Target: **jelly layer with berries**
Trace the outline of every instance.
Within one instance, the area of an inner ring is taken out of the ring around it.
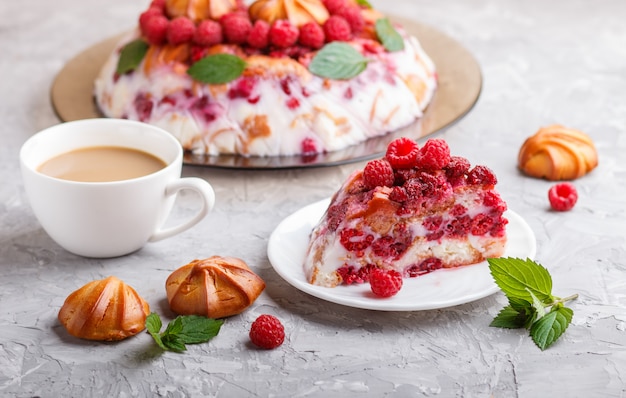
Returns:
[[[409,125],[422,116],[437,86],[435,67],[415,37],[404,34],[404,51],[387,52],[378,41],[356,38],[349,43],[370,60],[365,71],[350,80],[330,80],[311,74],[307,66],[315,52],[305,54],[296,59],[288,56],[248,55],[236,44],[220,44],[210,48],[210,52],[238,54],[246,61],[247,66],[242,76],[226,84],[214,85],[199,83],[187,75],[188,64],[176,61],[177,53],[171,45],[153,46],[135,71],[120,76],[115,73],[122,46],[140,35],[136,32],[123,40],[104,65],[95,83],[95,96],[98,107],[105,116],[143,121],[160,127],[172,133],[187,151],[199,154],[235,154],[247,156],[274,156],[322,153],[340,150]]]

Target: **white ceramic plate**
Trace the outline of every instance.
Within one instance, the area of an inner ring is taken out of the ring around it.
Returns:
[[[304,271],[303,262],[309,239],[309,234],[322,217],[331,199],[325,199],[302,208],[284,219],[271,234],[268,245],[268,257],[276,272],[290,284],[300,290],[316,297],[335,303],[358,308],[388,311],[408,311],[425,310],[449,307],[470,302],[491,295],[499,290],[491,275],[486,261],[473,265],[451,269],[442,269],[414,278],[405,278],[403,286],[398,294],[390,298],[379,298],[374,296],[369,289],[369,284],[343,285],[333,288],[320,287],[308,283]],[[508,240],[504,256],[533,259],[536,253],[536,243],[534,234],[526,222],[515,212],[509,210],[504,214],[509,221],[507,228]]]

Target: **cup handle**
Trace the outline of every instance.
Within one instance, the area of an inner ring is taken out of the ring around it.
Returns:
[[[165,192],[166,196],[176,195],[180,190],[189,189],[198,193],[202,199],[202,207],[195,216],[180,225],[164,229],[159,229],[149,238],[149,242],[153,242],[167,238],[182,232],[192,227],[204,218],[213,207],[215,202],[215,194],[211,185],[206,181],[200,178],[194,177],[188,177],[175,180],[169,183]]]

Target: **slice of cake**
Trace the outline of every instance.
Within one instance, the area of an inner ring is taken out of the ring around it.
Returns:
[[[430,139],[420,149],[417,143],[407,138],[400,138],[390,143],[384,158],[369,161],[364,169],[354,172],[334,195],[326,212],[312,232],[305,259],[305,272],[310,283],[330,287],[367,281],[369,271],[374,267],[400,272],[405,277],[413,277],[439,269],[464,266],[502,255],[505,248],[507,219],[503,217],[506,205],[494,188],[497,182],[496,176],[489,168],[479,165],[472,167],[466,158],[451,155],[447,143],[441,139]]]
[[[415,38],[364,2],[352,0],[257,0],[248,7],[237,0],[154,0],[139,19],[139,27],[122,40],[104,65],[95,83],[95,98],[100,111],[107,117],[132,119],[156,125],[172,133],[186,150],[198,154],[233,154],[253,156],[309,155],[340,150],[409,125],[422,116],[438,84],[434,65]]]

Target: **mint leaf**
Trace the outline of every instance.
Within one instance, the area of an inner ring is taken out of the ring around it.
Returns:
[[[212,84],[224,84],[236,79],[242,74],[246,66],[246,62],[237,56],[229,54],[214,54],[205,57],[195,63],[187,70],[187,74],[191,76],[195,80],[203,83]]]
[[[372,8],[372,5],[368,2],[370,1],[364,0],[356,0],[356,3],[360,6],[370,9]]]
[[[146,328],[156,342],[163,350],[167,350],[181,352],[186,350],[186,344],[194,344],[206,342],[217,335],[224,321],[204,317],[195,315],[185,315],[179,316],[170,322],[167,326],[164,332],[160,332],[162,325],[160,317],[156,313],[151,313],[146,319]]]
[[[510,306],[505,306],[500,312],[493,320],[489,326],[495,327],[506,328],[514,329],[524,327],[529,316],[525,312],[519,312]]]
[[[549,313],[534,323],[530,330],[531,337],[537,346],[542,350],[544,350],[557,340],[565,331],[570,323],[573,316],[573,311],[569,308],[562,306],[557,306],[555,310]]]
[[[141,39],[137,39],[128,43],[122,48],[116,70],[117,74],[121,75],[136,69],[142,61],[148,51],[149,45]]]
[[[548,347],[562,335],[571,322],[573,311],[563,305],[563,303],[577,298],[577,293],[562,299],[552,295],[552,279],[547,269],[529,259],[523,260],[515,258],[488,259],[490,271],[496,283],[502,290],[509,300],[509,305],[503,308],[489,326],[505,328],[525,328],[530,330],[531,337],[537,346],[542,350]]]
[[[356,76],[366,69],[368,61],[361,53],[349,44],[341,42],[331,42],[323,47],[314,57],[309,65],[309,71],[314,74],[323,77],[334,79],[349,79]]]
[[[381,18],[375,21],[375,26],[376,34],[383,45],[388,51],[392,52],[399,51],[404,49],[404,41],[402,37],[395,29],[388,18]]]
[[[532,303],[531,291],[541,302],[550,302],[554,300],[551,294],[552,286],[552,279],[547,269],[529,259],[524,260],[517,258],[509,258],[500,258],[488,259],[489,268],[496,283],[509,298],[517,298]]]

